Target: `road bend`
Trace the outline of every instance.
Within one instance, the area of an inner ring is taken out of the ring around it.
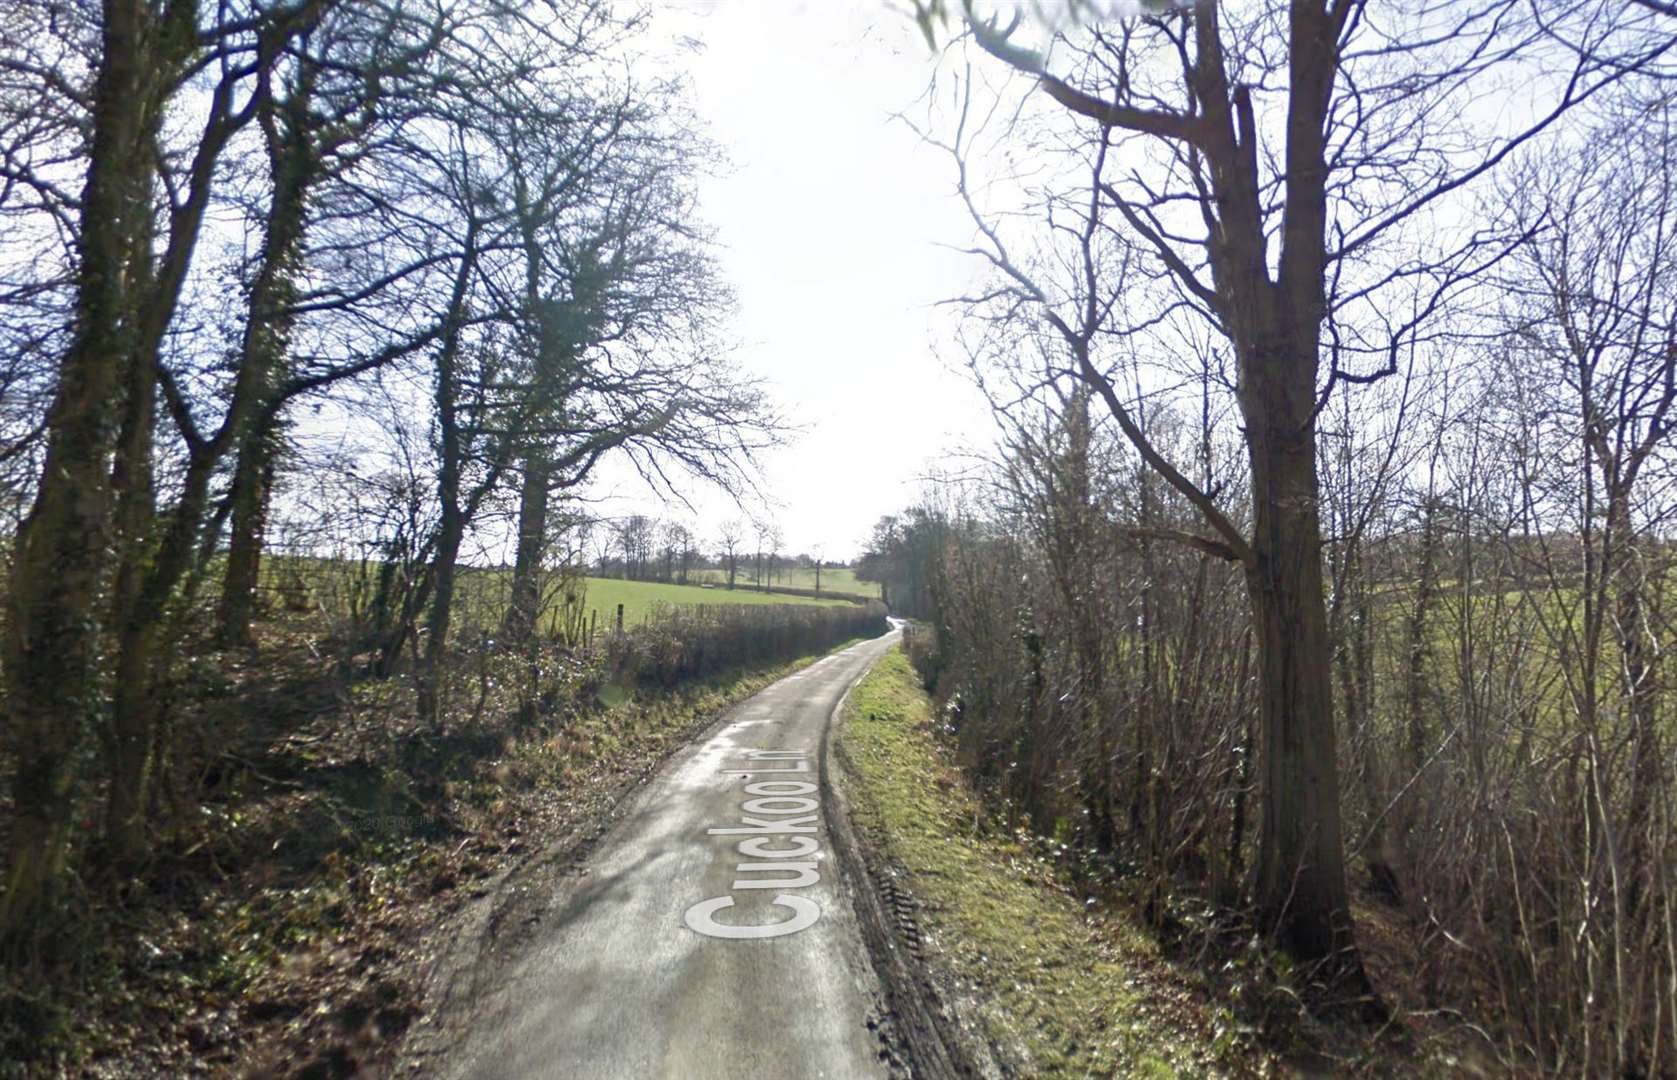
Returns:
[[[825,730],[844,692],[897,639],[894,633],[825,657],[734,707],[708,736],[680,752],[633,797],[620,821],[559,888],[545,926],[482,1004],[460,1048],[439,1072],[457,1077],[662,1077],[682,1080],[886,1076],[879,1040],[869,1026],[880,992],[832,853],[819,785]]]

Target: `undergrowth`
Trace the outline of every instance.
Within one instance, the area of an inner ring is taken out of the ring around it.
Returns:
[[[270,624],[260,655],[219,657],[217,690],[194,704],[195,729],[245,731],[243,739],[218,748],[196,824],[159,839],[150,863],[125,880],[79,881],[80,900],[39,954],[0,969],[0,1076],[261,1074],[335,1077],[382,1069],[399,1037],[422,1013],[421,987],[435,929],[487,888],[488,878],[569,833],[605,818],[620,795],[726,708],[816,658],[732,670],[665,690],[600,681],[599,671],[547,656],[542,706],[532,709],[519,693],[522,658],[495,658],[461,674],[445,729],[421,728],[413,718],[409,680],[354,678],[315,660],[308,641]]]

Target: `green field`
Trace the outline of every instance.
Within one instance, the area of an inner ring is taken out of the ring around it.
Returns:
[[[721,587],[666,584],[590,577],[586,579],[587,586],[586,607],[598,612],[601,626],[608,625],[615,617],[616,605],[623,603],[625,626],[640,624],[656,605],[744,604],[759,605],[787,604],[824,606],[848,603],[848,601],[821,599],[760,592],[739,588],[731,591]]]
[[[830,568],[820,571],[821,592],[830,591],[876,598],[880,595],[880,583],[857,579],[853,570],[846,568]],[[769,582],[771,587],[815,589],[816,577],[814,569],[795,569],[774,575]],[[694,579],[721,584],[726,582],[725,570],[706,569],[697,571],[693,575]],[[743,559],[736,581],[736,588],[741,585],[756,585]]]
[[[823,606],[846,605],[852,601],[760,592],[739,588],[732,591],[723,588],[587,577],[583,606],[585,626],[591,621],[602,631],[614,626],[617,604],[623,604],[625,628],[642,624],[657,606],[740,605],[810,605]],[[501,569],[468,573],[462,577],[458,592],[462,625],[496,626],[506,608],[510,573]],[[546,610],[548,623],[560,617],[556,602]]]
[[[840,605],[852,602],[841,598],[818,598],[752,590],[743,578],[733,591],[719,585],[683,585],[587,577],[584,612],[597,612],[597,625],[604,630],[615,622],[617,604],[623,604],[625,627],[640,625],[657,605],[680,606],[711,605]],[[341,611],[352,593],[370,591],[375,570],[344,560],[290,557],[281,555],[263,560],[264,589],[275,606],[295,599],[307,608],[318,604],[329,610]],[[458,626],[497,626],[506,608],[511,579],[509,570],[463,568],[455,584]],[[828,578],[849,571],[823,571],[823,593],[827,590]],[[842,592],[854,587],[853,577],[841,578],[847,588]],[[785,587],[800,587],[787,580]],[[878,596],[876,587],[868,594]]]

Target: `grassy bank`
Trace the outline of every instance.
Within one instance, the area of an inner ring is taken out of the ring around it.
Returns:
[[[993,832],[937,731],[929,702],[905,656],[894,648],[853,691],[838,741],[856,780],[853,800],[862,833],[900,873],[899,881],[915,899],[920,933],[955,987],[966,988],[985,1031],[1022,1075],[1051,1077],[1263,1074],[1267,1065],[1228,1018],[1198,999],[1191,980],[1164,962],[1153,945],[1120,913],[1080,902],[1050,864],[1013,836]]]

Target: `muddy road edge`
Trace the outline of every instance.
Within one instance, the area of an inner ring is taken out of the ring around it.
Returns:
[[[863,940],[885,996],[884,1006],[891,1037],[917,1080],[964,1080],[975,1077],[991,1078],[1009,1076],[983,1033],[953,1017],[941,975],[923,954],[910,900],[896,884],[888,862],[852,817],[853,768],[835,739],[855,687],[872,672],[887,650],[852,681],[835,704],[825,726],[821,746],[819,781],[834,857],[853,904]]]

